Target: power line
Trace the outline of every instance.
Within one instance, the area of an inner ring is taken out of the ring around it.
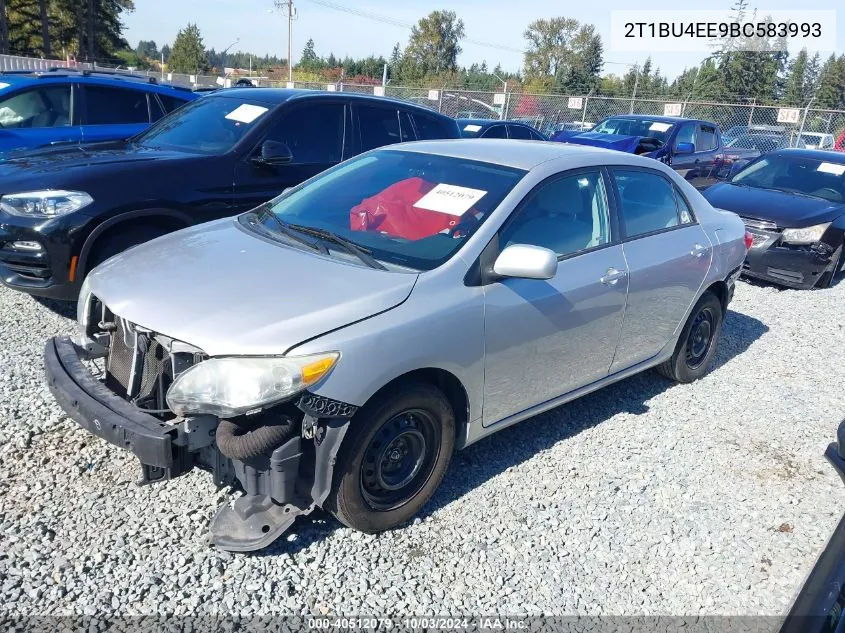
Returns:
[[[367,19],[409,30],[413,29],[414,25],[395,19],[385,15],[370,12],[339,4],[330,0],[308,0],[313,3],[328,8]],[[524,54],[524,50],[504,45],[471,38],[464,38],[464,42],[484,47],[521,54]]]

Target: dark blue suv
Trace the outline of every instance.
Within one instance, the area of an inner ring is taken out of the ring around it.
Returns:
[[[127,138],[141,132],[152,123],[183,104],[200,96],[188,89],[156,84],[155,79],[137,75],[91,71],[80,71],[59,68],[42,72],[12,72],[0,73],[0,152],[37,147],[60,143],[92,142]]]

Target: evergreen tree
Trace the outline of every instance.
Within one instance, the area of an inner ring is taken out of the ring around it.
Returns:
[[[802,49],[799,54],[788,64],[785,85],[785,91],[783,97],[784,102],[791,105],[801,105],[805,102],[806,96],[805,88],[807,83],[808,54],[806,49]]]
[[[188,24],[184,29],[180,30],[174,42],[168,65],[172,72],[188,74],[197,74],[209,70],[208,61],[201,34],[196,24]]]

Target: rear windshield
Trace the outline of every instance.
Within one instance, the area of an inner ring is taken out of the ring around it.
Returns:
[[[838,203],[845,202],[845,159],[821,159],[791,154],[787,152],[767,155],[751,163],[732,178],[731,183],[757,188],[775,190],[794,194],[815,197]]]
[[[492,164],[431,154],[390,150],[377,150],[348,161],[287,192],[269,204],[267,209],[287,224],[327,230],[371,252],[374,258],[384,263],[416,270],[430,270],[447,261],[481,225],[524,175],[524,171]],[[271,218],[264,218],[261,230],[269,231],[278,230]]]
[[[215,97],[201,97],[176,110],[160,120],[146,131],[135,137],[135,141],[143,146],[158,149],[173,149],[204,154],[214,154],[227,152],[260,121],[268,115],[269,107],[259,103],[252,103],[236,98],[213,96]]]

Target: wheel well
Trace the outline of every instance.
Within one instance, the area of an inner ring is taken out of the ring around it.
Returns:
[[[727,313],[728,301],[729,300],[728,293],[728,289],[727,284],[723,281],[717,281],[710,285],[707,290],[715,295],[719,300],[722,306],[723,313]]]
[[[465,430],[469,417],[469,403],[467,394],[463,385],[455,375],[445,370],[436,368],[425,368],[412,371],[395,378],[381,388],[372,396],[371,401],[387,391],[412,382],[424,382],[438,387],[444,394],[452,407],[455,417],[455,423],[456,433],[461,434]]]
[[[162,215],[146,215],[122,220],[108,227],[100,233],[94,233],[83,246],[81,257],[81,269],[87,271],[89,261],[98,248],[120,234],[145,228],[149,228],[161,232],[162,234],[178,230],[187,227],[187,223],[178,217]]]

